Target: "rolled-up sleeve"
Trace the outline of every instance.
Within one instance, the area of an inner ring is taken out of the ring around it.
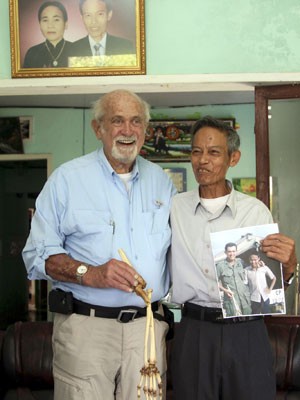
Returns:
[[[60,221],[62,210],[61,202],[58,200],[60,196],[57,192],[56,180],[52,176],[47,182],[37,199],[36,204],[36,209],[32,220],[30,233],[22,253],[23,258],[29,279],[34,280],[45,279],[52,280],[51,277],[46,274],[45,267],[45,262],[51,255],[60,254],[66,254],[66,250],[63,248],[64,236],[60,231]],[[61,197],[64,193],[60,193]]]

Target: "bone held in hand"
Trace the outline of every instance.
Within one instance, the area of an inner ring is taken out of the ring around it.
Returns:
[[[147,284],[146,282],[140,275],[136,274],[135,278],[137,281],[138,282],[136,286],[133,287],[134,292],[141,297],[142,297],[146,304],[150,303],[149,302],[149,299],[146,292],[143,290],[146,286]],[[128,265],[132,267],[132,265],[128,259],[125,253],[122,249],[119,249],[118,251],[123,262],[127,263]]]

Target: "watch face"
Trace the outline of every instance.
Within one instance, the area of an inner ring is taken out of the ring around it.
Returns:
[[[87,267],[84,265],[80,265],[77,269],[77,273],[81,275],[86,273],[87,271]]]

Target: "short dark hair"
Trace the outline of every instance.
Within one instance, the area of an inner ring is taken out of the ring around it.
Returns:
[[[240,144],[240,138],[238,134],[235,129],[234,129],[229,125],[222,121],[217,119],[210,116],[205,116],[194,123],[191,129],[192,141],[192,145],[196,134],[201,128],[205,127],[209,127],[214,128],[218,130],[226,136],[227,140],[228,152],[230,156],[234,151],[239,150]]]
[[[230,242],[226,244],[225,247],[225,253],[229,247],[235,247],[237,250],[237,244],[233,242]]]
[[[258,257],[259,258],[261,258],[259,253],[256,251],[254,251],[250,253],[249,258],[250,260],[251,256],[253,256],[254,255]]]
[[[107,11],[113,10],[112,9],[112,5],[111,0],[100,0],[98,1],[103,1],[106,5]],[[79,6],[80,12],[82,15],[82,10],[83,4],[84,4],[86,0],[79,0]]]
[[[68,21],[68,17],[66,9],[63,4],[58,1],[47,1],[41,5],[38,11],[38,20],[41,21],[41,15],[45,8],[52,6],[56,7],[62,12],[64,21],[66,22]]]

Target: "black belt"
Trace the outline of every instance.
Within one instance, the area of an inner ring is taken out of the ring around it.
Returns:
[[[72,292],[66,292],[59,289],[50,290],[49,297],[49,310],[52,312],[64,314],[70,314],[75,313],[83,315],[104,318],[115,319],[120,322],[126,323],[140,317],[146,317],[147,309],[145,306],[144,308],[135,306],[113,307],[107,307],[85,303],[74,298]],[[153,302],[151,306],[154,318],[161,321],[165,321],[165,317],[157,313],[159,306],[159,302]]]
[[[126,323],[138,318],[145,317],[146,315],[147,308],[138,307],[134,306],[114,307],[107,307],[89,304],[78,300],[74,298],[73,301],[73,312],[78,314],[103,318],[115,319],[119,322]],[[158,311],[159,303],[154,301],[151,306],[153,313],[154,318],[160,320],[164,320],[164,317],[161,315],[154,312]]]
[[[260,316],[246,316],[227,318],[223,318],[222,311],[220,308],[214,308],[204,307],[191,303],[185,303],[182,309],[182,316],[202,321],[218,323],[227,324],[245,322],[258,320],[263,318]]]

